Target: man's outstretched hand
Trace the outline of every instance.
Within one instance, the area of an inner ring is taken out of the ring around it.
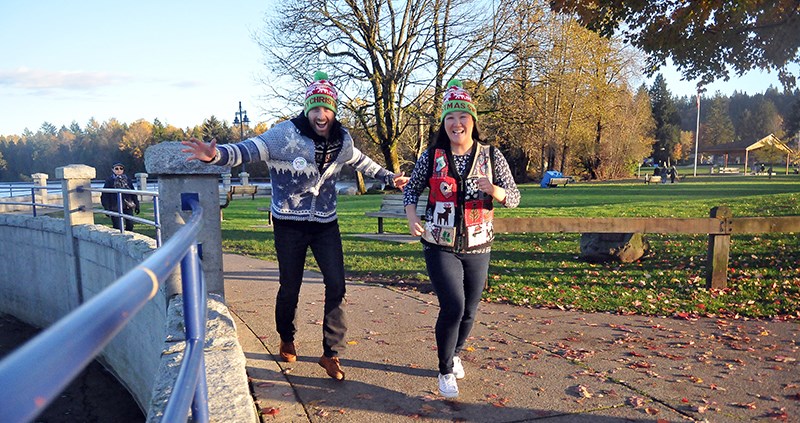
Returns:
[[[191,154],[187,157],[187,161],[195,160],[199,160],[207,162],[213,160],[216,155],[216,139],[212,139],[210,143],[206,143],[192,136],[190,139],[180,142],[188,148],[185,148],[180,151]]]
[[[402,190],[404,186],[408,183],[410,178],[404,176],[404,172],[395,175],[393,179],[394,186],[397,188]]]

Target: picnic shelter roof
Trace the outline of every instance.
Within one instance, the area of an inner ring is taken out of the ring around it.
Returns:
[[[700,148],[699,151],[703,153],[720,154],[743,153],[748,152],[772,145],[787,154],[792,153],[792,150],[771,133],[765,137],[755,142],[749,141],[740,141],[729,143],[710,146]]]

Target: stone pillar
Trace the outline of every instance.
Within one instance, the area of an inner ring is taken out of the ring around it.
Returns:
[[[137,173],[134,175],[138,182],[138,189],[143,191],[147,191],[147,181],[148,173]],[[140,202],[143,202],[150,199],[152,197],[146,196],[141,196],[140,194],[139,198]]]
[[[221,230],[219,215],[219,188],[218,179],[222,168],[195,160],[187,161],[187,153],[180,152],[183,147],[180,141],[158,143],[145,150],[145,166],[148,173],[158,175],[159,182],[158,186],[160,205],[163,241],[167,242],[185,223],[191,215],[191,211],[182,211],[181,206],[181,193],[194,193],[198,194],[200,204],[204,210],[202,222],[203,228],[198,235],[198,241],[202,246],[202,265],[208,292],[225,296],[222,269]],[[168,296],[182,292],[179,279],[173,278],[167,283],[166,292]]]
[[[73,233],[73,225],[94,225],[94,219],[91,186],[91,180],[96,177],[96,169],[85,165],[75,164],[56,168],[56,178],[61,179],[65,226],[65,251],[71,259],[66,261],[68,269],[64,269],[69,277],[70,287],[75,290],[70,293],[70,309],[73,309],[83,303],[83,291],[81,275],[80,262],[77,252],[76,242]]]
[[[96,171],[94,168],[84,165],[73,164],[56,169],[56,177],[62,180],[62,190],[65,213],[64,213],[68,226],[83,224],[94,225],[93,207],[92,203],[91,180],[96,177]],[[81,190],[79,193],[79,188],[86,188]]]
[[[249,173],[245,172],[240,172],[239,175],[241,181],[241,185],[245,186],[248,185],[249,185]]]
[[[138,189],[144,191],[148,190],[147,183],[147,179],[149,175],[148,173],[137,173],[134,175],[138,182]]]
[[[43,189],[39,189],[35,191],[35,195],[38,203],[47,204],[48,202],[48,193],[46,188],[47,184],[48,175],[44,173],[36,173],[31,175],[35,187],[43,187]]]
[[[230,189],[231,185],[231,173],[225,173],[220,176],[222,176],[223,186],[223,191],[227,193]]]

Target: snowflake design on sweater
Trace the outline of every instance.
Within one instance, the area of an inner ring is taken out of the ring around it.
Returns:
[[[294,193],[290,195],[288,199],[291,203],[291,207],[298,207],[302,200],[302,195],[298,193]]]
[[[288,154],[290,154],[294,151],[300,151],[302,150],[300,142],[300,140],[296,138],[292,137],[292,138],[288,139],[285,146],[284,147],[283,151]]]

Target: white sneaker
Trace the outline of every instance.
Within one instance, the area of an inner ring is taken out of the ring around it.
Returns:
[[[452,368],[454,376],[458,379],[463,379],[465,376],[465,372],[460,357],[454,355],[453,360],[453,368]]]
[[[438,377],[439,393],[446,398],[454,398],[458,397],[458,388],[455,375],[451,373],[443,375],[439,373]]]

